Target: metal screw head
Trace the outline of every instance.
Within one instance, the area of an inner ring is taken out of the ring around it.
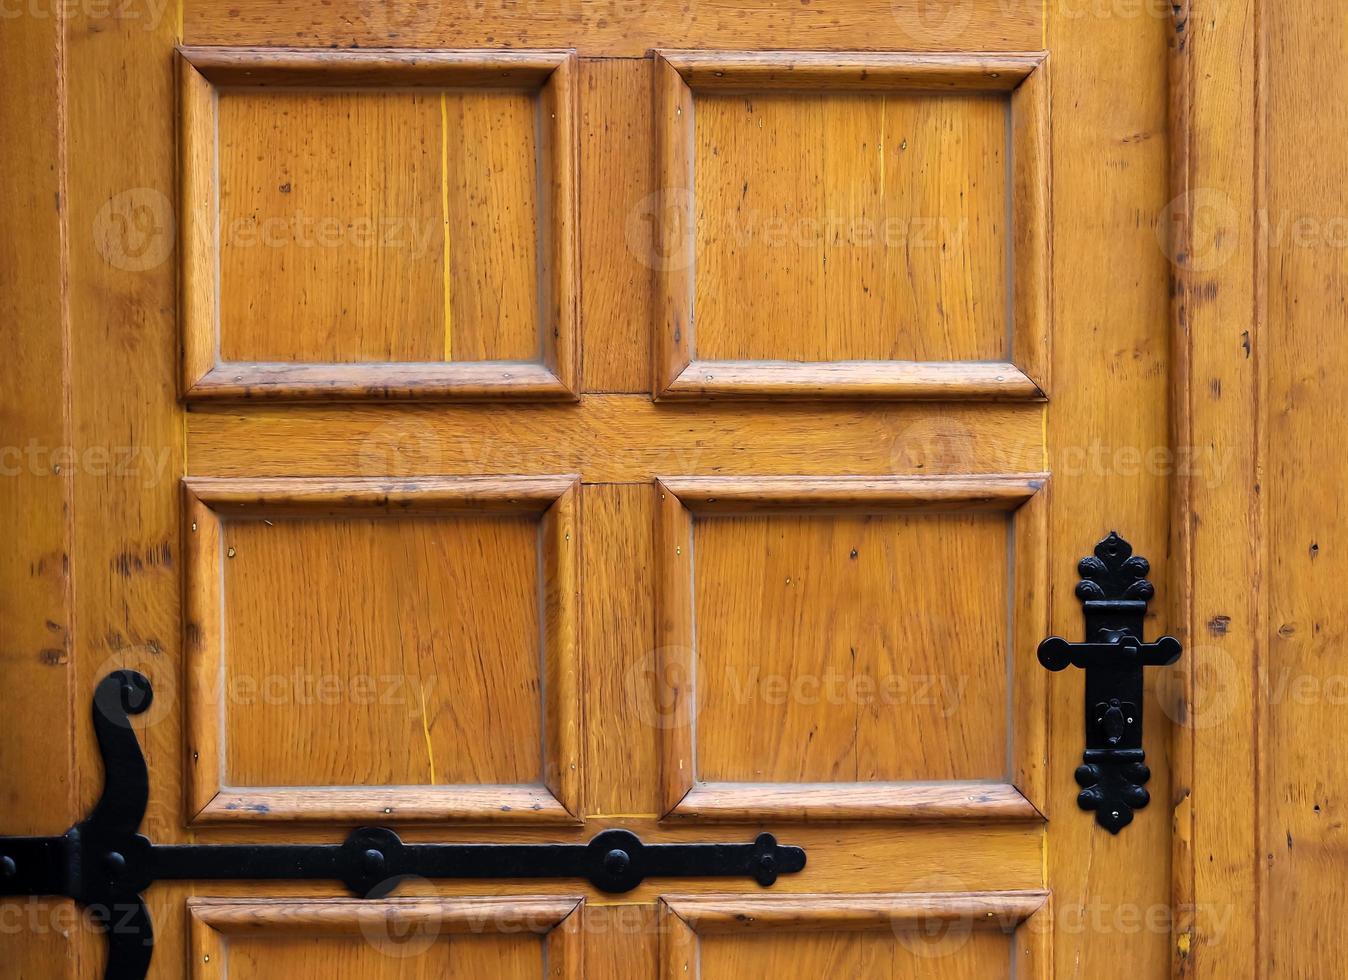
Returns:
[[[362,864],[366,873],[373,874],[381,873],[385,869],[386,863],[385,856],[382,851],[376,848],[371,848],[364,851],[362,855]]]
[[[17,867],[13,858],[8,855],[0,856],[0,878],[11,878],[17,874]]]
[[[114,877],[118,877],[125,871],[127,863],[124,855],[118,851],[113,850],[107,853],[104,857],[104,867],[109,876]]]
[[[775,870],[776,863],[773,855],[769,854],[764,854],[759,857],[758,862],[760,869],[766,872],[771,872]]]
[[[612,875],[619,875],[626,871],[630,865],[630,857],[627,852],[621,849],[615,848],[605,854],[603,860],[603,867],[606,872]]]

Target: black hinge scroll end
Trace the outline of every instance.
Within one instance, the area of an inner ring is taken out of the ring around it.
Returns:
[[[1082,604],[1085,623],[1085,642],[1070,642],[1060,637],[1049,637],[1039,644],[1038,659],[1045,668],[1057,672],[1071,665],[1085,671],[1084,721],[1087,741],[1082,764],[1075,771],[1080,809],[1095,812],[1096,823],[1115,835],[1134,820],[1134,812],[1147,806],[1151,797],[1144,786],[1150,777],[1142,745],[1143,667],[1172,665],[1183,652],[1179,641],[1167,635],[1153,642],[1143,642],[1145,614],[1155,589],[1147,577],[1151,568],[1145,558],[1133,555],[1131,545],[1112,530],[1077,567],[1082,578],[1075,591]]]
[[[82,903],[105,934],[108,952],[105,980],[144,980],[153,954],[153,926],[140,894],[157,880],[338,880],[359,898],[382,898],[409,877],[432,879],[583,879],[604,892],[626,892],[650,877],[709,877],[750,878],[767,887],[781,874],[800,872],[806,864],[803,849],[779,844],[771,834],[762,833],[751,843],[644,843],[636,834],[618,828],[605,830],[586,843],[498,844],[404,842],[391,828],[369,827],[353,830],[342,844],[296,844],[156,845],[138,832],[148,801],[148,769],[129,718],[148,709],[153,695],[149,680],[134,671],[116,671],[99,682],[93,698],[93,724],[104,767],[104,792],[89,817],[58,837],[0,837],[0,896],[65,896]]]

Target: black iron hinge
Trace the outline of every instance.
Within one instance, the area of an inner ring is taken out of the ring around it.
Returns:
[[[1074,775],[1079,786],[1078,803],[1082,809],[1095,812],[1097,823],[1115,835],[1132,821],[1134,811],[1145,807],[1151,798],[1144,785],[1150,777],[1142,745],[1143,667],[1173,665],[1182,654],[1181,644],[1168,635],[1153,642],[1143,642],[1144,618],[1155,588],[1146,578],[1151,567],[1145,558],[1133,555],[1131,545],[1112,530],[1078,566],[1081,579],[1075,591],[1083,606],[1086,642],[1075,643],[1056,636],[1041,641],[1037,656],[1043,666],[1055,672],[1072,665],[1085,671],[1085,753]]]
[[[93,724],[105,771],[103,793],[91,815],[59,837],[0,837],[0,896],[65,896],[83,904],[105,935],[108,945],[107,980],[142,980],[153,953],[153,928],[140,894],[157,880],[328,880],[340,882],[360,898],[380,898],[390,893],[403,878],[448,879],[568,878],[586,880],[604,892],[626,892],[650,877],[748,877],[767,887],[779,876],[804,869],[806,854],[800,847],[779,845],[771,834],[762,833],[751,843],[646,843],[629,831],[610,828],[583,844],[452,844],[403,842],[393,830],[377,827],[357,828],[341,844],[158,845],[138,833],[148,800],[148,771],[129,717],[147,710],[154,694],[147,678],[134,671],[117,671],[102,680],[94,691]]]

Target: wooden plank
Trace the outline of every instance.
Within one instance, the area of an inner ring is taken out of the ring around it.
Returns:
[[[649,390],[650,333],[653,311],[652,273],[663,258],[662,244],[658,236],[660,195],[655,191],[652,116],[652,59],[582,59],[580,93],[580,228],[582,241],[581,318],[584,353],[584,380],[586,392],[640,392]]]
[[[634,977],[652,977],[657,975],[657,956],[660,931],[657,904],[631,904],[626,901],[615,903],[607,904],[591,902],[584,907],[584,923],[586,934],[584,976],[590,980],[630,980]]]
[[[149,804],[140,830],[156,842],[181,843],[186,835],[181,821],[183,760],[178,476],[184,469],[184,433],[176,395],[179,355],[174,238],[176,187],[174,46],[178,28],[173,17],[117,17],[88,6],[66,8],[66,149],[69,214],[68,260],[71,442],[78,447],[135,446],[146,465],[75,473],[72,506],[76,689],[74,693],[79,815],[87,815],[102,789],[103,771],[87,713],[95,684],[113,668],[135,668],[150,676],[156,703],[135,722],[149,770]],[[155,923],[179,923],[185,885],[152,890],[147,901]],[[159,929],[155,944],[156,962],[178,966],[186,961],[183,928]],[[103,955],[101,938],[93,930],[79,930],[80,976],[97,975]]]
[[[0,179],[0,315],[6,325],[6,354],[0,361],[0,516],[6,530],[5,548],[0,549],[0,685],[8,694],[7,719],[0,737],[0,773],[4,773],[4,834],[62,834],[78,816],[72,707],[74,630],[71,590],[69,506],[73,476],[89,465],[112,465],[111,455],[78,453],[71,442],[67,400],[69,338],[64,313],[63,238],[68,212],[65,190],[62,17],[55,11],[49,17],[8,17],[0,39]],[[56,923],[77,921],[78,913],[65,900],[4,901],[4,914],[11,927],[0,930],[0,956],[14,976],[64,978],[73,975],[78,944]]]
[[[1257,662],[1263,684],[1258,703],[1261,808],[1256,845],[1266,877],[1260,903],[1262,944],[1259,967],[1270,977],[1324,974],[1339,969],[1329,937],[1341,928],[1334,910],[1347,896],[1342,828],[1348,804],[1340,789],[1348,778],[1348,759],[1341,750],[1348,667],[1342,637],[1348,602],[1342,584],[1348,550],[1342,489],[1347,469],[1342,450],[1342,421],[1348,402],[1342,378],[1348,366],[1343,283],[1348,194],[1332,170],[1344,156],[1348,76],[1341,42],[1348,30],[1348,13],[1341,5],[1263,4],[1257,9],[1265,35],[1261,58],[1260,148],[1253,176],[1265,185],[1263,234],[1268,256],[1254,271],[1267,274],[1263,329],[1263,462],[1265,614]]]
[[[1044,468],[1042,421],[1037,406],[946,406],[937,414],[916,405],[684,405],[674,408],[652,404],[648,396],[587,396],[581,411],[571,406],[536,406],[524,412],[498,405],[398,409],[370,407],[198,409],[188,413],[190,467],[195,476],[350,476],[354,471],[372,477],[436,475],[579,473],[586,483],[648,482],[658,476],[736,474],[889,476],[899,474],[1036,473]]]
[[[1136,553],[1150,558],[1158,597],[1148,635],[1158,635],[1169,627],[1163,604],[1173,586],[1165,564],[1172,473],[1167,465],[1127,467],[1116,454],[1172,449],[1168,342],[1170,269],[1151,220],[1166,206],[1168,173],[1166,64],[1170,22],[1157,16],[1079,16],[1050,4],[1046,46],[1052,51],[1049,81],[1052,125],[1052,397],[1047,410],[1049,457],[1056,467],[1051,500],[1049,565],[1051,633],[1079,638],[1083,613],[1074,592],[1077,561],[1114,527],[1133,544]],[[1051,674],[1046,813],[1053,831],[1045,865],[1054,900],[1052,951],[1055,976],[1113,975],[1122,961],[1137,975],[1163,976],[1170,966],[1169,931],[1146,929],[1091,928],[1091,909],[1167,908],[1170,900],[1169,719],[1155,697],[1156,671],[1147,678],[1145,745],[1152,803],[1121,835],[1110,835],[1078,808],[1073,771],[1080,763],[1082,728],[1081,676]],[[1092,445],[1109,448],[1101,464],[1065,466],[1072,453],[1089,452]]]
[[[575,47],[587,55],[640,56],[652,48],[787,48],[831,50],[1026,51],[1041,48],[1042,11],[1038,4],[1007,4],[1002,0],[964,0],[936,9],[924,0],[859,0],[845,4],[783,4],[774,0],[711,0],[689,6],[673,2],[614,5],[613,0],[544,0],[526,5],[494,4],[484,8],[420,0],[370,6],[361,0],[335,0],[320,7],[299,5],[279,8],[269,0],[193,0],[185,8],[185,36],[190,43],[362,47],[438,47],[450,37],[457,48],[495,47],[508,37],[543,47]]]
[[[654,647],[655,611],[650,600],[653,591],[652,542],[654,487],[647,485],[597,485],[583,490],[582,588],[584,697],[584,809],[590,815],[652,813],[659,808],[657,780],[659,768],[657,738],[662,721]]]
[[[1265,297],[1269,269],[1260,215],[1266,214],[1263,166],[1267,155],[1262,88],[1268,4],[1239,0],[1228,4],[1184,3],[1176,19],[1171,76],[1173,160],[1168,250],[1175,267],[1176,443],[1188,447],[1210,447],[1221,469],[1191,472],[1177,481],[1174,505],[1176,622],[1187,651],[1174,670],[1172,702],[1176,704],[1173,867],[1173,973],[1194,978],[1258,977],[1297,972],[1285,959],[1271,972],[1268,906],[1260,893],[1265,853],[1287,859],[1286,840],[1261,844],[1261,740],[1264,724],[1262,673],[1270,653],[1267,558],[1269,519],[1266,429],[1270,405],[1267,376],[1274,348]],[[1316,92],[1306,92],[1295,113],[1323,119],[1311,104],[1332,99],[1324,85],[1341,73],[1335,61],[1314,74]],[[1283,906],[1292,929],[1313,928],[1314,905]],[[1289,187],[1314,170],[1314,162],[1298,159],[1286,174]],[[1300,72],[1312,77],[1296,52],[1287,51]],[[1307,6],[1293,4],[1290,16],[1305,18]],[[1312,299],[1321,293],[1317,284],[1305,294]],[[1311,975],[1324,967],[1304,965]]]

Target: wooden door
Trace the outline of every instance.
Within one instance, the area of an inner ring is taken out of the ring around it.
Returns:
[[[414,841],[582,842],[613,826],[654,841],[748,841],[764,830],[808,852],[808,866],[767,888],[736,879],[654,878],[618,897],[573,880],[407,881],[391,898],[357,901],[331,882],[163,882],[150,889],[155,977],[377,977],[1164,976],[1173,960],[1170,736],[1176,711],[1147,694],[1151,805],[1115,837],[1076,807],[1084,725],[1080,674],[1049,675],[1034,658],[1042,636],[1081,636],[1076,562],[1115,527],[1152,561],[1151,636],[1164,632],[1178,583],[1167,561],[1180,456],[1172,431],[1171,280],[1167,107],[1169,15],[998,0],[689,3],[192,0],[18,19],[4,37],[32,97],[3,111],[31,140],[7,216],[15,281],[14,444],[35,444],[4,488],[20,521],[4,573],[6,686],[28,691],[2,741],[6,833],[57,833],[87,812],[103,781],[86,714],[93,686],[112,668],[149,675],[158,700],[136,723],[152,781],[144,832],[159,843],[339,842],[353,826],[385,825]],[[2,942],[19,977],[99,976],[101,940],[55,901],[32,900]]]

